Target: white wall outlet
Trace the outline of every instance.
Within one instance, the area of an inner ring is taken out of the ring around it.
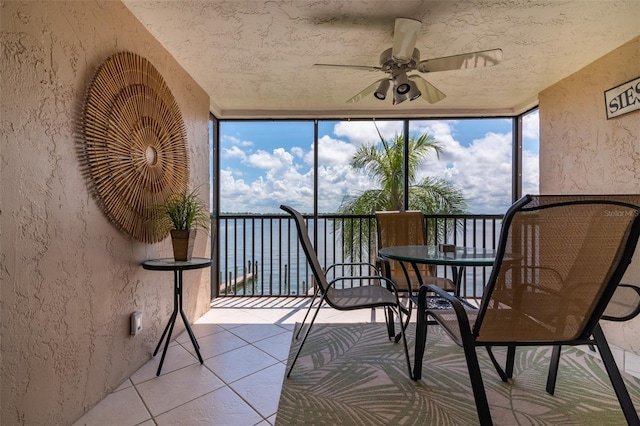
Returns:
[[[138,311],[136,311],[131,314],[130,323],[130,334],[132,335],[136,335],[142,331],[142,312]]]

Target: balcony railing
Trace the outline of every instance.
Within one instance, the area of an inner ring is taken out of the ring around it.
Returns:
[[[214,296],[308,296],[312,287],[312,274],[298,240],[295,224],[289,215],[278,214],[225,214],[220,216],[217,229],[218,251],[218,277],[212,275],[212,285]],[[304,216],[321,265],[326,269],[334,263],[351,261],[347,247],[355,241],[360,250],[362,261],[376,263],[376,241],[375,220],[373,215],[353,216],[322,214],[315,219],[309,215]],[[498,241],[502,219],[502,215],[426,215],[426,225],[431,244],[445,243],[478,248],[494,248]],[[481,297],[483,286],[490,274],[490,267],[475,267],[465,269],[460,295],[469,298]],[[451,270],[438,266],[438,276],[451,277]],[[343,232],[336,222],[350,227],[350,232]],[[353,238],[346,242],[346,235]]]

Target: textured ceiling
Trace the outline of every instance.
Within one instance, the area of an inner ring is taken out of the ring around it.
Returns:
[[[281,118],[314,117],[318,118],[472,116],[510,115],[522,112],[537,104],[538,93],[640,34],[640,1],[581,0],[561,1],[500,0],[488,1],[376,1],[304,0],[282,1],[230,0],[166,1],[124,0],[125,4],[210,96],[212,112],[219,118]],[[380,101],[370,96],[355,104],[347,104],[346,100],[386,74],[361,70],[313,67],[313,63],[327,63],[378,66],[380,52],[392,46],[395,17],[409,17],[423,22],[416,45],[424,59],[496,48],[503,49],[503,61],[495,67],[420,74],[448,96],[442,101],[432,105],[421,99],[392,106],[390,98]]]

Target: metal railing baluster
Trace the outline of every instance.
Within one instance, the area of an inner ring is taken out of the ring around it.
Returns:
[[[312,280],[306,258],[300,248],[298,238],[289,216],[281,214],[221,214],[219,220],[217,240],[220,244],[219,275],[211,278],[219,289],[219,296],[259,296],[306,297],[312,287]],[[376,244],[375,219],[373,215],[352,215],[322,214],[315,220],[311,215],[305,215],[308,226],[319,227],[317,249],[321,265],[325,268],[334,263],[349,261],[345,247],[348,242],[344,232],[336,231],[336,224],[340,219],[360,246],[360,255],[363,261],[374,262],[376,254],[374,248]],[[432,235],[434,244],[451,242],[458,245],[488,248],[495,248],[499,237],[502,215],[425,215],[428,235]],[[467,297],[480,297],[482,286],[487,279],[491,268],[470,268],[466,271],[462,294]],[[438,268],[438,273],[447,278],[452,274],[446,268]],[[358,285],[351,281],[350,286]],[[253,274],[250,280],[247,274]],[[349,273],[346,269],[341,273]]]

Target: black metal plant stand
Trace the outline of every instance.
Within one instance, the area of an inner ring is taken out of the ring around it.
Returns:
[[[204,268],[210,266],[212,263],[211,259],[205,258],[193,258],[188,261],[176,261],[172,258],[166,258],[164,259],[156,259],[144,261],[142,265],[144,269],[162,271],[173,271],[174,275],[174,308],[171,316],[153,353],[153,357],[157,354],[163,341],[165,341],[165,344],[157,372],[157,376],[160,375],[177,316],[179,311],[182,318],[201,365],[203,362],[199,349],[199,345],[191,328],[188,320],[183,310],[182,302],[183,298],[183,271]]]

